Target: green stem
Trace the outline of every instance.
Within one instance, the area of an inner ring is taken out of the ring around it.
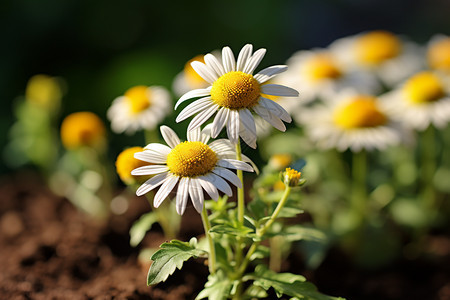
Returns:
[[[144,133],[145,143],[146,145],[150,143],[158,142],[159,140],[156,130],[145,130]]]
[[[366,218],[367,210],[367,192],[366,185],[367,163],[367,154],[365,150],[361,150],[360,152],[353,152],[352,169],[352,176],[353,182],[351,202],[351,208],[353,212],[357,217],[360,224]]]
[[[172,222],[171,217],[173,214],[171,210],[172,208],[169,201],[164,201],[158,208],[154,209],[154,210],[158,217],[158,222],[161,226],[163,230],[164,234],[165,237],[169,240],[175,239],[177,236],[177,229],[174,222]]]
[[[208,213],[207,213],[205,204],[204,203],[201,215],[204,229],[206,238],[207,238],[209,245],[209,258],[208,262],[210,274],[215,274],[216,270],[216,258],[214,242],[210,233],[211,225],[208,218]]]
[[[262,238],[276,220],[282,209],[287,201],[291,191],[291,187],[287,186],[276,208],[272,214],[270,218],[260,229],[256,231],[257,238]],[[251,257],[257,249],[261,242],[257,241],[252,244],[247,253],[239,269],[239,273],[242,277],[250,261]]]
[[[432,209],[435,204],[435,197],[436,199],[435,190],[433,184],[433,179],[436,169],[436,162],[435,157],[436,151],[435,136],[435,132],[434,128],[431,124],[422,134],[422,140],[421,138],[422,146],[421,156],[422,162],[422,182],[423,188],[422,193],[424,208]]]
[[[237,196],[238,214],[238,220],[241,225],[245,224],[244,223],[245,202],[244,193],[244,188],[243,171],[241,170],[237,170],[237,175],[240,180],[242,184],[242,188],[238,188]],[[242,156],[240,143],[239,140],[236,146],[236,159],[240,161],[242,161]]]

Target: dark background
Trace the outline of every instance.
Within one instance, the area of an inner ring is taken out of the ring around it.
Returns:
[[[162,85],[170,89],[174,77],[193,56],[229,45],[236,54],[245,43],[253,43],[255,48],[265,47],[268,51],[259,68],[275,64],[282,64],[297,50],[326,46],[338,38],[373,29],[385,29],[408,37],[414,41],[424,44],[436,33],[450,34],[450,0],[324,0],[280,1],[258,0],[205,1],[195,0],[188,1],[170,0],[166,1],[134,0],[121,1],[51,0],[3,0],[0,5],[0,97],[3,105],[0,111],[1,146],[6,143],[8,129],[14,121],[13,110],[14,99],[24,94],[27,81],[32,76],[40,73],[64,78],[67,85],[67,92],[63,100],[61,118],[72,112],[84,110],[90,110],[102,117],[109,128],[105,113],[112,100],[131,86],[139,84]],[[142,136],[122,137],[110,133],[112,146],[141,140]],[[9,171],[2,163],[1,172]]]

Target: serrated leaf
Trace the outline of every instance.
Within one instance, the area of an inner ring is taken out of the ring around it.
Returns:
[[[331,300],[344,299],[330,296],[320,293],[314,285],[306,280],[303,276],[290,273],[277,273],[268,269],[262,265],[256,266],[255,272],[247,277],[247,280],[252,279],[254,284],[267,290],[272,287],[279,298],[283,295],[287,295],[288,296],[306,300]]]
[[[199,293],[195,299],[198,300],[206,298],[210,299],[219,300],[223,300],[228,299],[230,294],[233,283],[228,279],[219,271],[218,273],[208,276],[208,281],[205,285],[205,288]]]
[[[233,226],[227,223],[228,224],[221,224],[213,226],[210,230],[210,232],[221,234],[225,234],[238,236],[245,237],[251,237],[255,235],[255,234],[251,232],[254,232],[254,229],[244,226]]]
[[[204,250],[194,248],[190,243],[184,242],[177,240],[172,240],[161,245],[159,250],[155,252],[151,258],[153,262],[149,270],[147,278],[147,285],[152,285],[164,281],[174,272],[176,268],[181,269],[184,262],[192,257],[196,258],[202,256],[206,256],[207,254]]]
[[[145,235],[147,231],[151,229],[153,224],[157,222],[158,218],[156,214],[154,212],[150,212],[141,216],[138,220],[134,222],[129,232],[130,236],[130,246],[135,247],[141,242]]]

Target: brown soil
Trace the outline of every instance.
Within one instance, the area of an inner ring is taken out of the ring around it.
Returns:
[[[123,215],[110,217],[107,222],[96,221],[76,210],[66,199],[55,196],[37,176],[28,172],[1,180],[0,186],[0,299],[193,299],[202,288],[207,276],[207,269],[203,261],[188,261],[181,271],[177,271],[164,283],[151,287],[146,286],[147,263],[139,263],[138,256],[141,247],[156,247],[164,241],[157,225],[146,237],[140,247],[130,248],[128,232],[131,224],[140,214],[149,210],[149,204],[141,198],[133,199],[127,212]],[[450,299],[450,239],[444,236],[430,239],[430,246],[437,243],[440,254],[432,260],[401,261],[376,272],[362,271],[352,266],[345,256],[333,250],[318,270],[310,271],[303,269],[300,255],[292,255],[288,267],[291,272],[303,274],[317,285],[322,292],[351,299]],[[200,235],[202,229],[200,217],[188,208],[183,220],[180,239],[187,241],[192,235]]]

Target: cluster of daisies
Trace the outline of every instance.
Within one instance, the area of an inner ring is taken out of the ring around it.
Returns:
[[[192,117],[187,130],[187,141],[182,141],[172,129],[166,126],[159,127],[166,145],[151,142],[141,151],[133,152],[135,158],[148,164],[132,169],[131,176],[152,176],[137,189],[137,195],[143,195],[159,186],[153,200],[154,207],[158,207],[177,185],[176,206],[178,214],[184,214],[189,197],[195,209],[200,213],[204,205],[204,191],[214,200],[219,199],[219,191],[231,196],[232,190],[229,183],[241,188],[243,183],[232,170],[253,171],[250,160],[246,156],[240,155],[242,160],[238,160],[236,150],[241,139],[252,148],[256,148],[257,134],[255,116],[283,132],[286,128],[283,122],[291,122],[291,117],[281,105],[269,98],[274,97],[298,97],[298,91],[281,84],[269,83],[275,76],[287,70],[285,65],[271,66],[253,74],[267,51],[263,48],[253,52],[253,45],[247,44],[239,52],[237,60],[229,47],[224,47],[220,54],[211,53],[190,63],[191,70],[176,78],[175,82],[188,87],[192,85],[198,87],[184,92],[175,106],[176,110],[183,102],[191,102],[181,110],[176,119],[177,123]],[[130,89],[122,96],[115,99],[108,112],[113,131],[132,133],[139,129],[151,130],[168,114],[170,101],[169,93],[159,86],[138,86]],[[227,138],[208,141],[217,137],[226,128]],[[122,164],[118,162],[118,169]]]
[[[184,70],[174,79],[173,92],[180,98],[174,107],[185,106],[176,117],[177,123],[191,118],[188,128],[187,141],[182,142],[173,130],[165,126],[161,127],[161,133],[167,145],[153,143],[146,146],[143,151],[134,154],[136,158],[149,164],[135,169],[131,175],[152,175],[150,179],[141,185],[137,192],[140,196],[155,188],[161,186],[154,198],[156,208],[178,184],[176,199],[178,213],[183,214],[189,196],[195,208],[200,211],[203,205],[203,189],[212,199],[217,199],[218,191],[231,194],[229,182],[239,187],[241,183],[230,169],[253,171],[249,165],[236,159],[235,145],[241,140],[252,148],[256,148],[258,138],[264,138],[274,129],[286,131],[285,123],[293,120],[319,149],[333,148],[340,151],[383,150],[391,146],[413,142],[415,131],[422,131],[429,127],[443,128],[450,121],[450,36],[436,35],[425,45],[420,45],[403,37],[387,31],[378,30],[362,33],[337,40],[325,48],[298,51],[287,60],[286,65],[277,65],[266,68],[254,74],[265,54],[265,48],[253,52],[253,45],[245,45],[236,58],[229,47],[200,56],[195,57],[186,64]],[[132,88],[114,101],[108,112],[113,131],[132,133],[139,129],[153,130],[171,110],[170,93],[161,86],[139,86]],[[210,138],[215,138],[225,129],[228,138],[214,141],[208,144]]]

